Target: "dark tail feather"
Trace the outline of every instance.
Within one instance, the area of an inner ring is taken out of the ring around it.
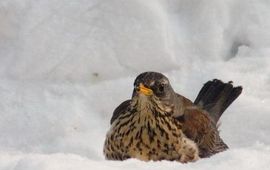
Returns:
[[[232,82],[224,83],[219,80],[215,79],[206,83],[205,83],[194,102],[197,105],[208,112],[214,121],[217,123],[222,114],[235,99],[240,95],[242,91],[242,87],[241,86],[235,87],[233,87]]]

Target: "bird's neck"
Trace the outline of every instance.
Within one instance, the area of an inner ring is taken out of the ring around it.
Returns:
[[[152,102],[146,97],[143,96],[139,98],[135,98],[132,102],[132,106],[131,110],[135,110],[134,111],[138,117],[143,118],[145,120],[154,118],[158,116],[164,116],[169,114],[166,110],[158,106],[159,105],[154,102]]]

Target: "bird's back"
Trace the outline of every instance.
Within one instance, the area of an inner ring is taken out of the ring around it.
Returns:
[[[243,87],[233,87],[232,82],[226,83],[215,79],[204,84],[194,102],[194,103],[182,96],[178,95],[179,100],[184,108],[183,114],[182,116],[176,115],[175,116],[183,125],[183,130],[186,136],[195,141],[199,147],[200,153],[200,157],[208,157],[212,155],[228,149],[228,146],[224,142],[220,136],[217,123],[223,113],[228,107],[241,93]]]

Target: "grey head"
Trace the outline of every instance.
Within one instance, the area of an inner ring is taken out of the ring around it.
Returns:
[[[138,101],[139,103],[146,102],[152,104],[157,109],[168,113],[173,112],[174,108],[175,100],[176,96],[174,91],[170,84],[168,78],[164,75],[160,73],[156,72],[144,72],[137,76],[137,77],[134,82],[134,88],[132,96],[132,100],[134,101]]]
[[[166,112],[170,114],[174,114],[181,115],[181,105],[176,93],[174,91],[170,84],[168,78],[164,75],[160,73],[156,72],[144,72],[137,76],[134,82],[134,88],[131,100],[127,100],[122,103],[114,110],[113,115],[111,119],[111,125],[120,115],[125,114],[127,110],[132,109],[138,110],[142,109],[142,106],[148,105],[154,106],[154,109],[158,109],[162,111],[162,112]]]

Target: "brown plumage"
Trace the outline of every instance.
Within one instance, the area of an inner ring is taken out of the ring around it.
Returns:
[[[141,74],[135,79],[132,99],[124,102],[117,107],[114,112],[111,121],[111,128],[107,134],[104,146],[104,153],[107,159],[114,160],[123,160],[129,158],[135,158],[146,161],[153,160],[174,160],[182,162],[196,161],[200,157],[207,157],[224,150],[228,148],[226,144],[221,140],[217,127],[217,122],[223,112],[240,94],[242,89],[241,87],[233,88],[231,83],[223,83],[218,80],[210,81],[204,85],[194,103],[182,96],[174,92],[167,78],[162,74],[154,72],[146,72]]]
[[[219,80],[215,79],[213,81],[209,81],[203,86],[193,104],[191,101],[180,95],[177,96],[184,103],[180,104],[184,107],[184,114],[182,115],[173,114],[173,116],[180,121],[183,125],[183,130],[186,136],[194,141],[198,146],[200,150],[200,154],[199,154],[201,158],[208,157],[212,156],[212,155],[228,149],[228,147],[223,141],[219,135],[218,126],[218,122],[220,118],[223,113],[232,102],[241,94],[242,90],[242,86],[233,87],[232,82],[224,83]]]

